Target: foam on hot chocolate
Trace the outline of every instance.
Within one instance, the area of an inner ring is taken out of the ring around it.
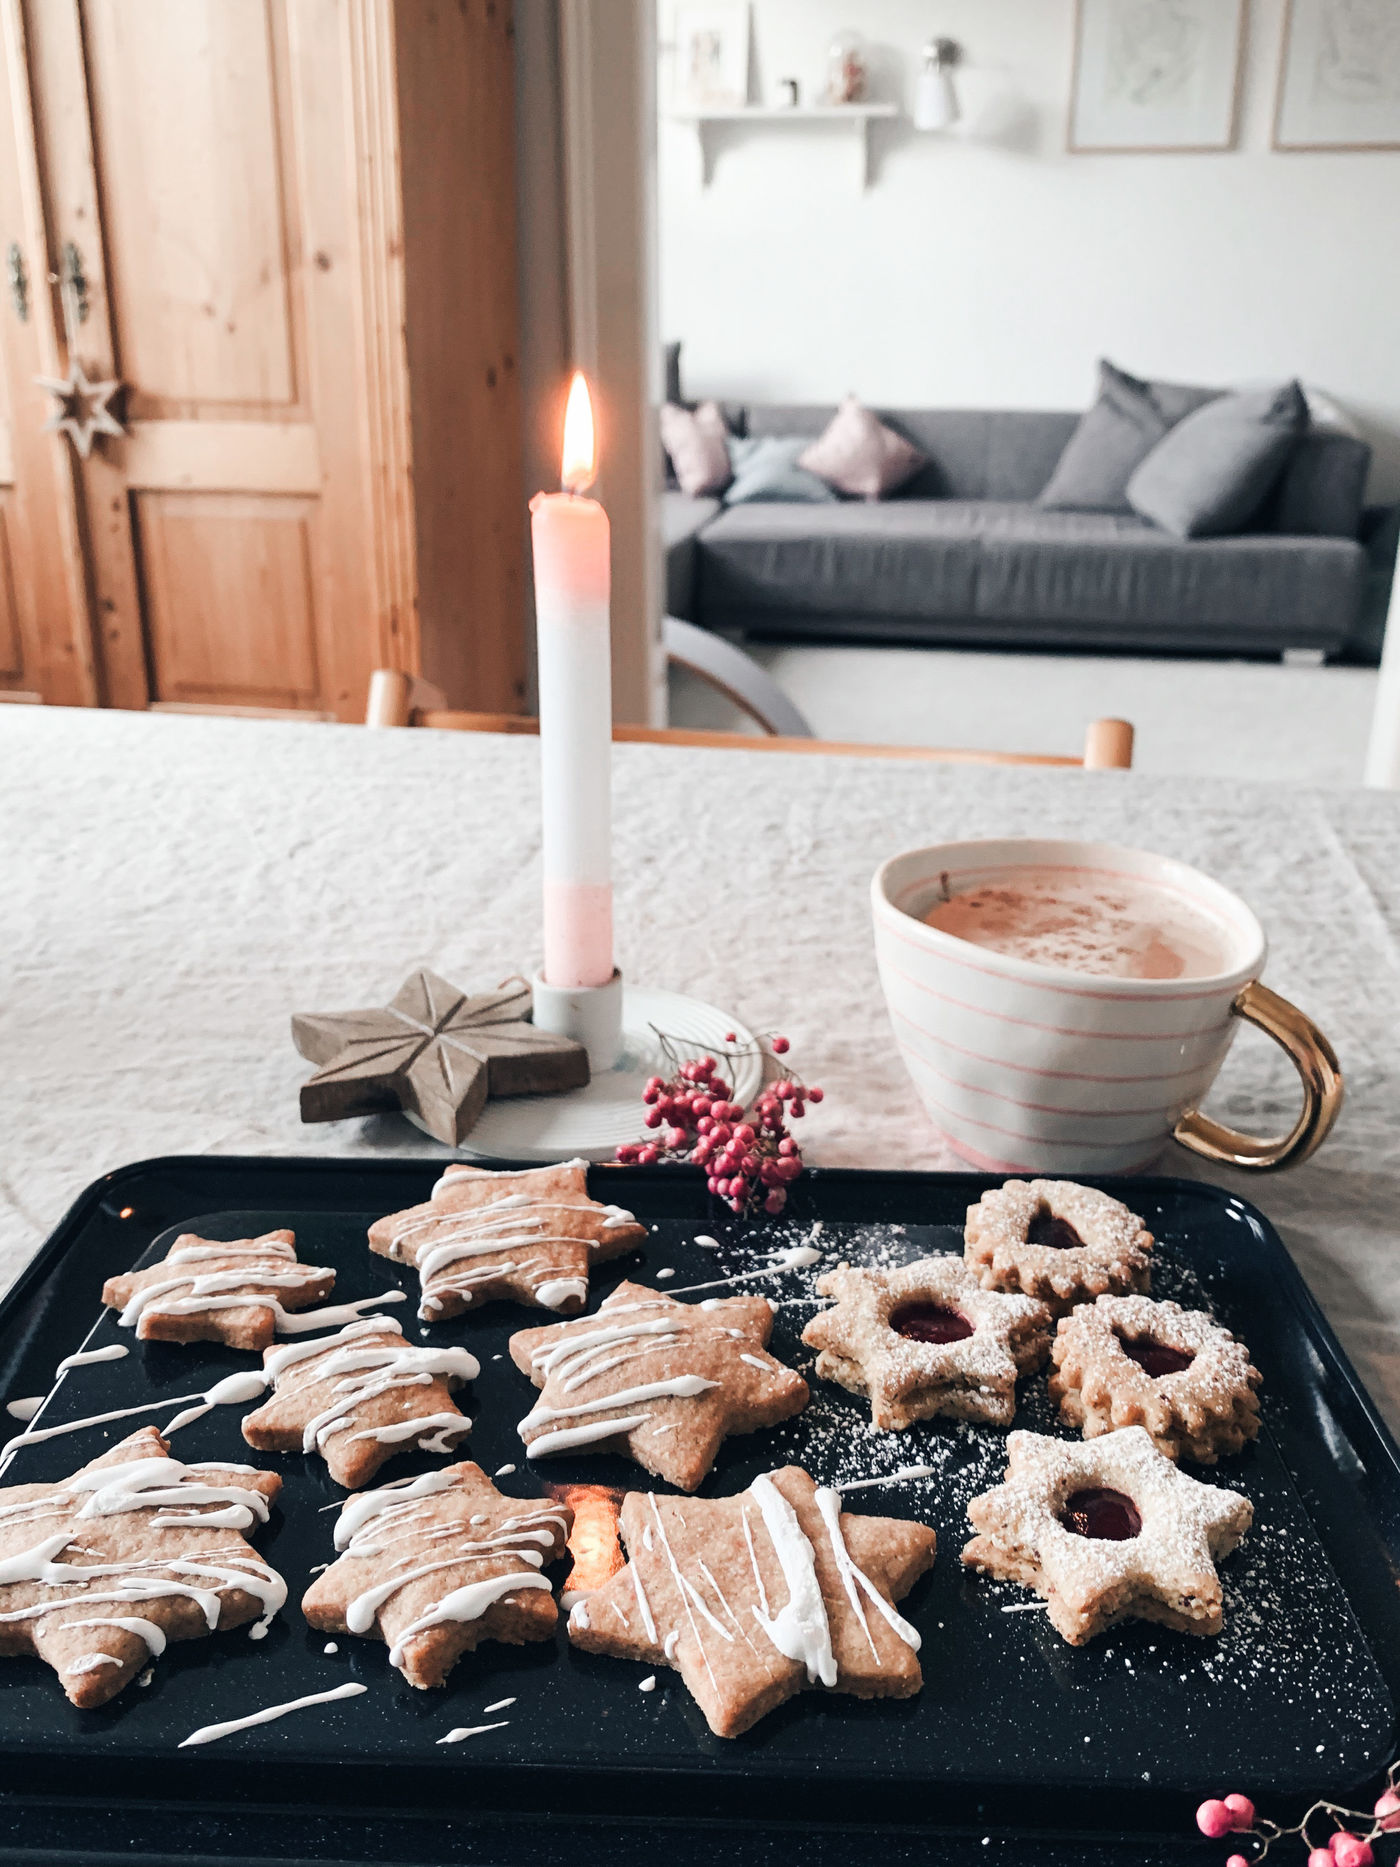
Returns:
[[[929,926],[983,948],[1052,968],[1089,975],[1150,980],[1212,977],[1230,969],[1232,942],[1226,928],[1180,895],[1137,878],[1122,878],[1108,873],[1027,865],[1001,879],[972,886],[935,905],[924,917]]]

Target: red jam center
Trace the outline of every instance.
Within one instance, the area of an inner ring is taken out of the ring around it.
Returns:
[[[1183,1371],[1191,1366],[1194,1360],[1194,1354],[1181,1351],[1150,1338],[1128,1339],[1119,1337],[1120,1344],[1125,1354],[1155,1379]]]
[[[1081,1248],[1084,1242],[1072,1223],[1051,1213],[1043,1204],[1032,1217],[1027,1233],[1027,1243],[1062,1250]]]
[[[929,1301],[916,1301],[901,1304],[890,1316],[890,1326],[904,1337],[927,1343],[944,1344],[967,1339],[974,1334],[976,1326],[957,1310]]]
[[[1062,1525],[1076,1535],[1096,1540],[1124,1541],[1133,1539],[1141,1532],[1142,1520],[1131,1498],[1111,1488],[1088,1488],[1074,1492],[1066,1501],[1058,1517]]]

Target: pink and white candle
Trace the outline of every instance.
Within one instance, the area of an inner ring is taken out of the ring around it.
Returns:
[[[537,625],[542,814],[544,981],[555,988],[600,987],[612,980],[610,561],[610,526],[602,504],[582,496],[595,475],[593,421],[586,380],[575,374],[565,415],[561,494],[539,494],[530,502]]]

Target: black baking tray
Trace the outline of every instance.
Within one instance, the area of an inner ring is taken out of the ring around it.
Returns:
[[[940,1558],[903,1607],[924,1635],[924,1692],[898,1704],[803,1693],[735,1743],[714,1739],[674,1674],[647,1696],[636,1689],[648,1669],[552,1646],[483,1648],[460,1663],[443,1693],[414,1692],[388,1667],[383,1646],[343,1635],[333,1656],[296,1611],[313,1566],[331,1557],[329,1504],[343,1497],[318,1459],[251,1454],[239,1436],[240,1407],[221,1408],[177,1437],[181,1457],[275,1465],[288,1481],[260,1548],[289,1581],[289,1605],[263,1643],[237,1633],[170,1649],[150,1683],[89,1714],[68,1707],[50,1670],[31,1660],[0,1664],[0,1859],[96,1859],[111,1840],[124,1859],[533,1860],[567,1842],[575,1858],[624,1861],[653,1852],[659,1831],[679,1862],[704,1838],[739,1859],[838,1860],[873,1837],[893,1859],[988,1859],[1035,1836],[1034,1860],[1191,1859],[1190,1810],[1201,1795],[1240,1788],[1277,1806],[1360,1791],[1394,1755],[1400,1678],[1400,1454],[1267,1220],[1230,1194],[1193,1182],[1145,1178],[1113,1183],[1158,1237],[1156,1291],[1211,1308],[1246,1338],[1266,1381],[1261,1442],[1205,1477],[1246,1491],[1257,1507],[1254,1533],[1225,1566],[1227,1629],[1216,1643],[1135,1625],[1071,1650],[1018,1589],[968,1576],[958,1564],[968,1498],[1000,1479],[1002,1435],[939,1421],[900,1435],[874,1435],[859,1401],[821,1382],[806,1413],[776,1430],[728,1440],[701,1494],[723,1495],[790,1459],[837,1483],[919,1461],[937,1466],[938,1479],[851,1494],[848,1508],[925,1518],[939,1530]],[[146,1162],[105,1177],[83,1195],[0,1307],[0,1396],[46,1392],[56,1363],[79,1344],[131,1339],[97,1303],[103,1277],[164,1252],[174,1228],[230,1236],[290,1224],[303,1260],[335,1264],[338,1301],[417,1280],[366,1251],[368,1221],[427,1196],[441,1162],[210,1158]],[[601,1268],[593,1300],[626,1275],[674,1291],[753,1268],[818,1225],[824,1260],[901,1259],[959,1247],[965,1207],[994,1181],[983,1175],[816,1171],[805,1177],[779,1225],[744,1226],[711,1200],[692,1170],[598,1168],[591,1177],[598,1196],[623,1200],[653,1229],[641,1253]],[[510,1492],[531,1496],[545,1479],[651,1485],[627,1461],[595,1454],[527,1465],[515,1428],[534,1392],[505,1355],[508,1336],[539,1313],[501,1304],[426,1332],[471,1347],[483,1371],[461,1403],[477,1422],[467,1451]],[[70,1375],[45,1411],[44,1424],[199,1389],[253,1360],[215,1345],[148,1344]],[[57,1479],[159,1411],[23,1448],[2,1483]],[[193,1728],[354,1679],[370,1691],[187,1753],[175,1747]],[[778,1299],[774,1351],[801,1366],[813,1270],[735,1286]],[[433,1740],[510,1695],[506,1728],[448,1749]],[[1041,1377],[1024,1384],[1017,1424],[1059,1432]],[[388,1478],[440,1462],[414,1454],[384,1468]],[[420,1340],[411,1304],[390,1311]]]

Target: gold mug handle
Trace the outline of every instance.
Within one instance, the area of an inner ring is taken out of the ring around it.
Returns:
[[[1184,1146],[1208,1159],[1251,1170],[1275,1170],[1306,1160],[1328,1135],[1341,1108],[1344,1091],[1342,1074],[1336,1054],[1327,1038],[1303,1012],[1256,980],[1244,986],[1233,1002],[1232,1013],[1262,1029],[1290,1055],[1302,1080],[1305,1106],[1289,1134],[1266,1139],[1247,1136],[1193,1109],[1185,1111],[1174,1128],[1174,1138]]]

